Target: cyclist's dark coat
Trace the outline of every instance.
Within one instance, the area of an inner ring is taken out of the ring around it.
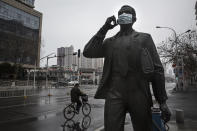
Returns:
[[[71,102],[78,102],[79,101],[79,97],[84,95],[80,90],[78,87],[73,87],[71,90]]]

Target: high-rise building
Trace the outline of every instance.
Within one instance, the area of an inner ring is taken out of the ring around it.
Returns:
[[[15,63],[20,64],[25,67],[32,67],[36,64],[38,67],[40,63],[40,49],[41,39],[42,17],[42,13],[39,12],[33,9],[34,7],[34,1],[36,0],[0,0],[0,63],[4,62]]]
[[[81,62],[80,65],[81,63],[80,68],[93,68],[93,64],[92,59],[84,57],[82,53],[80,59],[81,59],[80,62]]]
[[[78,58],[78,56],[76,55],[73,56],[73,60],[72,67],[73,71],[77,71],[78,67],[78,61],[79,63]]]
[[[66,69],[70,70],[77,71],[78,68],[99,69],[99,70],[103,68],[103,59],[101,58],[93,59],[84,57],[82,53],[81,52],[80,57],[79,59],[77,55],[73,55],[74,51],[74,47],[72,45],[69,47],[61,47],[57,49],[57,65],[65,68]]]
[[[82,68],[86,68],[97,69],[103,68],[103,59],[101,58],[87,58],[82,55],[84,54],[81,54],[80,61],[80,66],[78,67]]]
[[[73,55],[74,51],[74,47],[72,45],[69,47],[62,47],[57,49],[57,57],[58,55],[57,60],[57,65],[58,65],[65,68],[69,70],[73,69],[73,62],[74,58],[73,60],[74,56]]]
[[[103,58],[96,58],[94,59],[93,60],[93,67],[94,69],[98,69],[103,68]]]
[[[65,48],[63,47],[61,47],[57,49],[57,57],[58,55],[57,60],[57,65],[61,67],[65,66],[64,65],[64,60],[65,52]]]
[[[35,0],[15,0],[18,1],[32,8],[34,8],[34,4]]]

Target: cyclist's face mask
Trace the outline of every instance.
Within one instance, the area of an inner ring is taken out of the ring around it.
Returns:
[[[122,14],[118,16],[117,23],[121,25],[124,24],[131,24],[132,22],[132,14],[122,13],[124,14]]]

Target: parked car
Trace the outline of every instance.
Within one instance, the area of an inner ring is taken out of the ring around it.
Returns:
[[[78,83],[79,85],[79,82],[77,81],[72,81],[68,82],[68,85],[72,86]]]
[[[52,83],[52,87],[53,85],[56,89],[57,88],[61,86],[68,86],[68,82],[58,81],[60,82],[56,82]]]
[[[81,79],[81,84],[93,84],[93,80],[87,79],[83,79],[82,81]]]

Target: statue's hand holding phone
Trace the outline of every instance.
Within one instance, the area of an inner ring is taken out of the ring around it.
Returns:
[[[109,29],[113,29],[116,25],[117,26],[116,18],[113,14],[113,16],[107,18],[107,19],[104,26],[109,30]]]

